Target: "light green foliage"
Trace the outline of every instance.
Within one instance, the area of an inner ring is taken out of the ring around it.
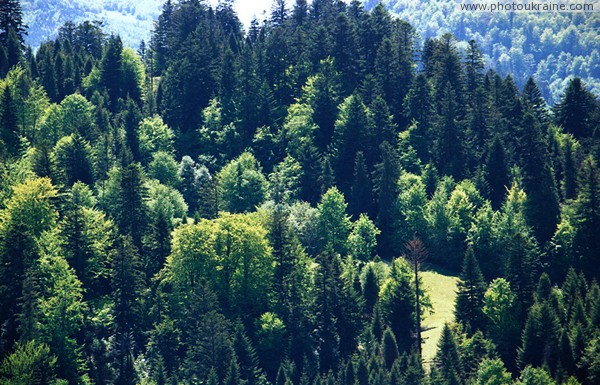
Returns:
[[[159,211],[167,218],[181,218],[187,213],[188,207],[181,193],[173,188],[162,184],[159,181],[150,179],[146,183],[148,191],[148,208],[151,215],[158,215]]]
[[[512,385],[512,377],[506,370],[502,361],[498,359],[486,359],[481,362],[473,385]]]
[[[552,378],[546,369],[540,368],[536,368],[529,366],[523,370],[519,379],[516,383],[516,385],[556,385],[556,382]]]
[[[77,133],[89,139],[94,138],[94,106],[83,96],[79,94],[68,95],[59,105],[50,105],[46,120],[40,130],[39,139],[47,143],[52,144],[56,143],[61,137]]]
[[[205,145],[208,153],[209,149],[219,151],[212,155],[218,156],[222,154],[231,155],[235,153],[239,139],[239,133],[233,123],[226,124],[223,122],[222,107],[218,99],[213,98],[202,112],[203,120],[203,125],[199,131],[201,144]]]
[[[141,100],[143,96],[143,89],[145,74],[144,76],[145,71],[144,66],[138,54],[130,47],[124,47],[121,53],[121,65],[122,81],[124,85],[128,87],[125,91],[129,97],[137,101]]]
[[[257,311],[266,304],[273,268],[271,249],[267,242],[265,229],[251,216],[238,214],[226,214],[214,220],[201,220],[198,224],[181,226],[173,232],[172,253],[167,260],[167,269],[173,282],[182,294],[194,290],[196,286],[204,280],[211,282],[223,298],[224,303],[233,310],[241,312],[245,309],[249,311]]]
[[[358,220],[353,225],[353,229],[348,239],[348,245],[350,254],[357,259],[364,262],[372,260],[377,243],[376,237],[380,232],[372,221],[365,214],[361,214]]]
[[[516,295],[511,289],[509,282],[502,278],[498,278],[491,282],[487,290],[484,295],[484,301],[483,312],[486,317],[486,324],[489,337],[497,346],[498,351],[502,359],[506,362],[514,362],[515,356],[515,350],[519,340],[520,324],[519,326],[520,306]]]
[[[12,197],[8,202],[5,211],[2,212],[2,220],[4,221],[22,225],[35,236],[41,235],[43,231],[49,230],[56,225],[57,214],[51,200],[57,196],[57,191],[52,185],[50,179],[46,178],[38,178],[26,181],[14,187]]]
[[[287,151],[290,155],[298,157],[299,151],[304,145],[312,143],[314,136],[314,134],[318,128],[312,120],[312,116],[314,112],[310,105],[302,103],[294,103],[288,108],[288,112],[280,134],[279,141],[284,144]]]
[[[324,194],[321,201],[318,206],[319,214],[319,219],[318,226],[321,239],[322,249],[325,250],[328,246],[332,247],[333,251],[342,255],[346,253],[348,236],[352,228],[352,224],[349,217],[346,213],[347,205],[345,201],[344,196],[335,186]]]
[[[32,385],[59,384],[55,380],[55,375],[56,357],[52,355],[48,346],[32,340],[27,342],[17,344],[13,352],[5,357],[0,368],[0,384],[5,385]]]
[[[152,154],[152,160],[148,166],[148,176],[153,179],[157,179],[161,183],[174,188],[178,186],[181,181],[181,177],[179,175],[179,165],[173,156],[170,153],[159,151]]]
[[[295,159],[288,155],[282,162],[276,165],[273,172],[269,176],[270,191],[269,198],[278,203],[288,203],[298,199],[300,191],[300,187],[302,175],[302,167]]]
[[[235,213],[251,211],[261,204],[265,198],[267,190],[267,181],[261,170],[260,166],[255,158],[252,154],[245,152],[236,159],[233,160],[222,169],[217,176],[221,194],[221,202],[223,210]]]
[[[39,291],[37,295],[34,326],[36,339],[49,345],[57,356],[57,370],[70,380],[77,379],[81,373],[79,348],[74,336],[83,325],[84,312],[86,307],[83,301],[83,291],[82,286],[75,273],[64,258],[59,239],[56,234],[45,233],[40,242],[43,246],[41,256],[38,263],[33,267]]]
[[[29,93],[24,102],[24,120],[23,125],[27,136],[31,139],[36,139],[40,129],[44,124],[50,102],[44,88],[36,82],[34,82],[29,90]]]
[[[416,234],[427,234],[427,223],[425,217],[425,209],[427,202],[427,196],[424,185],[420,177],[416,175],[408,173],[403,173],[398,181],[399,195],[397,200],[398,216],[395,225],[397,233],[397,242],[400,248],[410,240]]]
[[[318,209],[311,207],[309,203],[305,202],[297,202],[290,206],[289,222],[298,239],[309,255],[315,255],[319,246],[320,241],[319,226],[318,228],[320,214]]]
[[[174,134],[172,130],[165,124],[160,116],[156,115],[150,118],[146,118],[140,122],[138,130],[141,156],[148,161],[157,151],[172,154],[174,150],[173,144]]]

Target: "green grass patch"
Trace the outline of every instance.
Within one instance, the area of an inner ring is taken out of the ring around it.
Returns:
[[[423,360],[428,365],[434,358],[444,323],[454,321],[454,308],[456,296],[458,277],[452,275],[447,271],[435,268],[421,273],[426,290],[430,297],[433,309],[433,314],[426,314],[423,323]]]

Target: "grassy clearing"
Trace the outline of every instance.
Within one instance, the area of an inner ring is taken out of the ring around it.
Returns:
[[[434,357],[437,349],[437,345],[441,335],[442,329],[445,323],[453,321],[454,317],[454,302],[455,304],[458,277],[452,275],[445,271],[435,268],[421,273],[425,287],[430,296],[434,312],[433,314],[427,314],[423,323],[423,359],[427,365]]]

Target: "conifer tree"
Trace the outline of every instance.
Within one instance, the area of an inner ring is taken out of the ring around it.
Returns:
[[[24,46],[24,39],[27,34],[27,27],[23,21],[23,14],[20,2],[19,0],[6,0],[1,3],[0,8],[0,45],[6,47],[9,41],[11,31],[15,34],[18,39],[19,46]]]
[[[499,210],[506,195],[507,189],[510,185],[509,173],[506,154],[503,145],[499,136],[495,136],[493,139],[489,149],[485,165],[485,177],[489,190],[489,196],[493,210]]]
[[[377,226],[381,231],[380,238],[378,242],[379,248],[379,254],[382,256],[390,256],[392,253],[391,246],[394,202],[397,196],[397,183],[400,173],[400,168],[396,153],[389,143],[383,142],[380,147],[382,161],[375,168],[375,175],[374,192],[376,196],[377,210]]]
[[[457,321],[461,322],[474,333],[477,329],[482,329],[484,325],[482,308],[486,286],[477,259],[474,254],[472,247],[469,247],[464,257],[461,278],[458,285],[458,290],[456,302],[455,314]]]
[[[555,232],[559,216],[559,206],[556,185],[548,160],[549,158],[539,124],[533,115],[527,111],[523,118],[523,124],[520,134],[520,142],[519,146],[523,175],[523,187],[527,195],[527,200],[525,210],[528,223],[533,227],[537,239],[542,243],[548,241]]]
[[[463,383],[462,378],[462,367],[460,359],[459,350],[454,331],[451,329],[449,324],[445,324],[438,344],[438,350],[434,360],[437,367],[448,385],[459,385]]]
[[[594,96],[585,87],[581,79],[575,76],[569,83],[562,99],[554,108],[555,123],[564,128],[567,133],[572,133],[577,138],[591,137],[593,128],[592,125],[593,114],[596,108],[594,101]]]
[[[595,161],[592,157],[588,157],[583,163],[579,172],[578,179],[578,195],[574,204],[576,222],[574,243],[575,247],[575,255],[580,264],[582,269],[588,274],[597,278],[600,277],[600,271],[597,265],[592,261],[597,261],[600,250],[600,240],[593,234],[598,234],[600,227],[600,173]]]
[[[16,155],[19,151],[19,134],[18,119],[15,111],[17,111],[12,89],[7,86],[2,91],[0,95],[0,139],[2,140],[4,156],[11,155]]]
[[[352,185],[350,193],[349,208],[350,213],[356,218],[363,213],[368,213],[372,212],[372,198],[371,196],[372,192],[369,175],[363,154],[360,150],[356,155],[354,163],[354,173]]]
[[[378,280],[376,275],[372,264],[367,264],[365,268],[366,270],[363,286],[363,296],[365,300],[365,303],[367,314],[372,314],[379,297],[379,287]]]

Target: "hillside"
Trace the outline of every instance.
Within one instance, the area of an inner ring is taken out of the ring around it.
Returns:
[[[412,24],[423,39],[437,37],[447,32],[454,34],[460,41],[476,40],[481,48],[488,66],[495,69],[504,76],[510,74],[521,89],[529,77],[533,76],[548,103],[553,104],[558,101],[570,77],[575,76],[582,78],[597,94],[600,90],[600,38],[598,34],[600,27],[600,13],[529,13],[519,12],[512,14],[508,12],[463,12],[456,8],[457,1],[439,0],[414,1],[408,0],[382,0],[383,4],[396,15]],[[365,5],[369,9],[378,4],[380,0],[366,0]]]
[[[457,10],[455,2],[446,0],[411,1],[407,0],[383,0],[383,4],[402,19],[411,23],[423,39],[441,36],[444,32],[450,32],[463,42],[462,49],[466,48],[466,41],[474,39],[479,43],[488,66],[503,75],[512,74],[518,87],[522,88],[530,76],[534,77],[543,95],[551,106],[559,100],[570,76],[581,77],[592,91],[600,93],[600,43],[597,32],[600,27],[600,13],[585,14],[581,13],[517,13],[513,17],[508,13],[468,13]],[[137,48],[142,39],[148,41],[153,22],[160,12],[164,0],[55,0],[22,0],[26,23],[30,26],[27,42],[36,48],[44,40],[54,35],[65,21],[102,20],[106,31],[120,34],[125,44]],[[271,0],[249,2],[238,0],[233,7],[246,27],[254,15],[262,19],[264,10],[270,11]],[[380,0],[362,0],[368,10],[373,8]],[[208,3],[216,5],[218,1],[214,0]],[[293,2],[288,0],[290,9]]]
[[[164,0],[145,0],[141,1],[133,0],[22,0],[25,22],[29,27],[27,43],[36,48],[47,39],[55,36],[60,26],[67,21],[80,22],[87,20],[98,20],[103,21],[106,33],[112,32],[120,34],[125,43],[136,48],[142,39],[148,41],[154,21],[159,15]]]
[[[0,385],[484,385],[598,385],[600,370],[600,99],[581,78],[571,76],[551,109],[533,77],[521,88],[512,77],[486,68],[483,48],[471,40],[468,45],[448,34],[422,41],[417,30],[379,4],[367,11],[359,1],[295,0],[293,8],[278,0],[266,20],[244,29],[230,0],[215,9],[202,0],[166,2],[152,28],[153,45],[132,49],[116,34],[105,34],[96,22],[70,23],[32,52],[24,43],[26,33],[19,0],[1,0],[0,5]],[[591,58],[595,47],[581,43],[582,58]],[[436,268],[415,276],[414,266]]]

